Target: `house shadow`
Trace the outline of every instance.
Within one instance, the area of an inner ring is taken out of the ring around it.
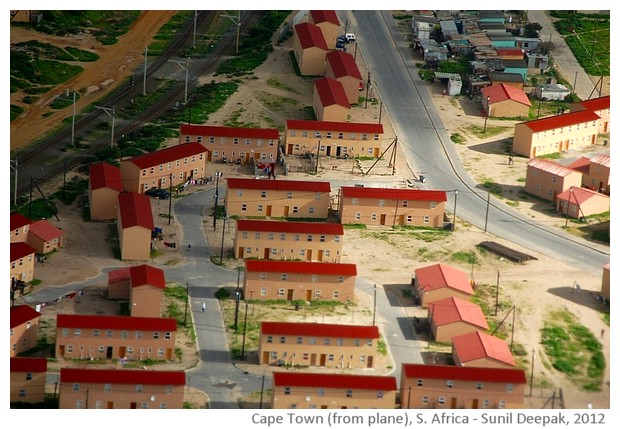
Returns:
[[[423,339],[416,329],[412,322],[412,318],[408,317],[397,317],[396,320],[399,328],[403,336],[407,340],[419,340]]]
[[[560,298],[585,307],[603,312],[611,310],[609,302],[601,295],[599,290],[590,290],[581,288],[577,282],[573,285],[556,287],[547,289],[548,292]]]
[[[415,302],[413,296],[413,290],[411,284],[384,284],[383,287],[387,299],[391,307],[411,307],[415,305]]]
[[[481,103],[479,99],[471,99],[464,97],[458,100],[458,104],[459,103],[463,111],[466,116],[471,116],[484,117],[484,112]]]
[[[425,351],[421,352],[421,356],[425,365],[454,365],[454,360],[451,354],[447,352]]]
[[[492,141],[478,144],[471,145],[466,148],[480,153],[489,154],[506,155],[506,158],[501,164],[509,166],[509,161],[508,157],[511,153],[511,143],[510,139],[501,138],[501,139]]]

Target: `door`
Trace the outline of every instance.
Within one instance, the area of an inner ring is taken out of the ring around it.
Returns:
[[[452,397],[451,400],[451,409],[456,409],[457,407],[458,402],[456,397]]]
[[[65,347],[66,346],[63,345],[59,346],[59,355],[62,357],[64,357],[65,351]]]
[[[263,258],[265,259],[269,259],[269,257],[271,249],[270,248],[266,248],[265,247],[264,252]]]
[[[288,289],[287,292],[287,299],[288,301],[292,301],[294,298],[294,289]]]
[[[312,290],[307,290],[306,293],[306,298],[305,296],[306,301],[311,301],[312,299]]]
[[[311,353],[310,358],[310,366],[316,366],[316,353]]]
[[[336,157],[340,157],[341,155],[341,151],[342,147],[341,146],[337,146],[336,149]]]
[[[375,158],[379,158],[380,154],[379,156],[379,148],[374,148],[373,151],[373,157]]]
[[[380,225],[384,226],[386,223],[386,216],[385,214],[381,214],[380,217]]]
[[[331,156],[331,147],[332,146],[328,145],[326,147],[326,156]]]
[[[131,402],[130,405],[130,409],[136,409],[137,407],[137,403],[135,402]]]
[[[478,409],[479,404],[479,400],[476,398],[472,400],[472,409]]]
[[[400,214],[402,215],[399,215],[398,225],[404,225],[404,215]]]
[[[106,409],[111,409],[115,408],[113,406],[113,401],[107,401],[106,405]]]
[[[318,251],[317,255],[317,259],[320,263],[320,261],[323,261],[323,250],[321,249],[319,250]]]
[[[306,252],[306,261],[312,261],[312,249],[307,249]]]
[[[244,247],[240,246],[238,248],[238,258],[244,258]]]
[[[113,348],[112,346],[108,346],[106,350],[106,357],[107,359],[111,359],[113,355]]]
[[[165,355],[166,360],[172,360],[172,349],[167,347]]]
[[[373,368],[373,358],[375,357],[371,356],[368,356],[367,359],[367,368]]]
[[[262,357],[261,362],[259,363],[264,364],[269,364],[269,353],[268,351],[264,351]]]
[[[284,217],[288,217],[289,215],[289,206],[284,206],[283,209],[283,215]]]
[[[287,149],[287,154],[289,155],[293,154],[293,144],[288,144]]]
[[[325,366],[326,364],[326,358],[327,358],[326,354],[321,354],[320,357],[320,361],[319,366]]]
[[[272,213],[272,205],[267,205],[266,210],[266,215],[267,217],[271,217]]]
[[[119,357],[121,358],[125,357],[126,353],[126,347],[124,346],[120,346],[119,349]]]

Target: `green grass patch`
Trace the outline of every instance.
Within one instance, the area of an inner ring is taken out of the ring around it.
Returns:
[[[561,159],[562,155],[562,154],[558,152],[554,152],[556,153],[547,154],[539,156],[539,158],[545,159],[549,159],[554,160]]]
[[[25,110],[21,107],[16,105],[11,104],[10,107],[10,120],[12,121],[21,115],[24,111]]]
[[[463,128],[467,131],[467,132],[479,138],[488,138],[502,133],[508,129],[508,127],[487,125],[486,132],[483,126],[475,125],[470,125]]]
[[[457,133],[454,133],[450,135],[450,137],[451,141],[456,144],[461,144],[465,142],[466,140],[461,134]]]
[[[452,253],[450,259],[455,262],[458,262],[466,264],[471,265],[475,264],[477,262],[477,258],[476,253],[473,252],[459,251],[458,252]]]

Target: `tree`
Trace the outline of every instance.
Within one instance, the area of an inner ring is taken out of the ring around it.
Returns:
[[[542,28],[542,26],[538,23],[529,23],[525,25],[524,29],[525,33],[525,37],[531,38],[535,38],[539,36],[538,33]]]
[[[541,52],[542,53],[547,55],[554,51],[556,47],[555,43],[551,41],[545,41],[547,42],[542,42],[537,45],[538,48]]]

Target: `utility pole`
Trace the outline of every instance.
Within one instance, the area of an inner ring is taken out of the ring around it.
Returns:
[[[495,312],[495,316],[497,316],[498,308],[499,290],[500,273],[498,270],[497,276],[496,295]]]
[[[530,377],[530,390],[529,394],[531,398],[532,395],[533,383],[534,370],[535,352],[536,351],[532,350],[532,361]]]
[[[370,76],[370,72],[368,72],[368,74],[366,86],[366,91],[365,104],[364,108],[367,108],[368,102],[369,93],[370,83],[371,85]]]
[[[189,287],[189,283],[186,283],[186,288],[185,305],[184,324],[184,326],[187,326],[187,316],[188,310],[189,292],[188,294]]]
[[[220,253],[220,264],[224,263],[223,262],[224,244],[225,233],[225,229],[226,221],[228,220],[228,216],[227,216],[223,219],[222,230],[221,246]]]
[[[247,300],[245,303],[245,314],[244,323],[243,338],[242,343],[241,358],[243,361],[245,354],[245,341],[247,325],[247,321],[248,305]]]
[[[115,107],[109,108],[97,106],[94,106],[95,108],[103,110],[112,120],[111,129],[111,146],[109,147],[113,147],[114,140],[115,120]]]
[[[213,216],[213,229],[215,232],[216,228],[216,223],[218,206],[219,190],[219,178],[222,174],[222,173],[218,171],[217,170],[215,174],[216,176],[216,181],[215,200],[215,204]]]
[[[171,216],[172,196],[172,185],[173,177],[172,173],[170,174],[169,197],[168,217],[168,223],[170,226],[171,222]]]
[[[239,10],[237,14],[237,16],[226,15],[222,15],[223,17],[227,17],[231,19],[236,26],[237,27],[236,42],[236,53],[238,53],[239,49],[240,30],[241,24],[241,11]]]
[[[235,298],[236,302],[235,307],[235,315],[234,324],[235,332],[236,332],[238,324],[238,316],[240,300],[240,292],[239,288],[240,286],[240,277],[241,267],[237,267],[237,286],[235,294]]]
[[[175,60],[168,60],[169,62],[173,62],[177,64],[182,68],[185,70],[185,88],[184,99],[184,103],[187,104],[188,98],[188,80],[189,74],[188,76],[189,68],[189,58],[186,58],[185,64],[184,65],[181,61]]]
[[[487,232],[487,228],[489,212],[490,200],[490,191],[488,191],[487,199],[487,203],[485,219],[485,223],[484,232]]]
[[[147,69],[147,65],[148,51],[148,47],[149,46],[145,47],[144,62],[144,69],[143,88],[143,96],[146,96],[146,89]]]
[[[455,229],[456,218],[457,200],[458,190],[454,190],[455,199],[454,206],[453,220],[452,227],[452,231],[456,230]]]
[[[10,166],[11,168],[14,172],[14,205],[17,206],[17,184],[18,166],[18,162],[17,158],[14,160],[10,160],[11,164]]]
[[[374,290],[373,309],[373,320],[372,325],[375,326],[376,316],[376,296],[377,292],[376,288],[376,284],[374,284]]]

